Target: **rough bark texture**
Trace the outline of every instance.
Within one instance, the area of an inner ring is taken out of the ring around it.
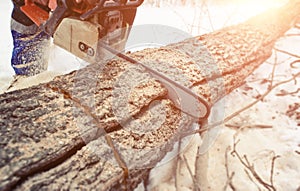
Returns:
[[[161,160],[183,131],[188,131],[194,121],[174,107],[171,101],[166,98],[167,92],[165,88],[142,69],[123,60],[116,59],[109,62],[102,68],[100,64],[93,64],[81,70],[56,78],[51,82],[33,87],[0,95],[0,190],[109,190],[134,189],[142,180],[147,178],[150,169]],[[274,42],[291,27],[300,10],[299,1],[293,1],[283,8],[260,15],[244,23],[223,29],[215,32],[161,48],[144,50],[129,55],[134,58],[151,66],[190,88],[207,99],[208,103],[212,105],[218,100],[242,84],[244,79],[265,60],[271,55]],[[129,170],[128,175],[124,169],[124,163]]]

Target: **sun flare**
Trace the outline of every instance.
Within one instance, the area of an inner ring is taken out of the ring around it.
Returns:
[[[288,2],[288,0],[231,0],[231,3],[238,7],[238,8],[242,10],[242,13],[246,16],[252,16],[260,13],[267,10],[274,8],[279,7]],[[228,2],[230,2],[229,0]]]

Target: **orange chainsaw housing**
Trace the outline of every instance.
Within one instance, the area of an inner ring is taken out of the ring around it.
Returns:
[[[35,4],[32,0],[25,0],[25,5],[21,7],[22,12],[28,17],[38,26],[42,25],[45,22],[49,19],[49,13]],[[50,0],[48,5],[51,10],[53,10],[55,9],[57,5],[56,0]]]

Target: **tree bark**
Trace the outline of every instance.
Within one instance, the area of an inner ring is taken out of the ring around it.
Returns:
[[[194,121],[190,117],[176,109],[171,101],[166,97],[167,91],[163,86],[140,67],[119,59],[115,59],[106,63],[104,68],[101,64],[92,64],[83,69],[56,78],[51,82],[33,87],[0,95],[0,159],[0,190],[39,190],[43,189],[60,190],[133,190],[142,180],[147,179],[149,171],[164,157],[183,132],[191,130],[191,125]],[[243,23],[164,47],[139,51],[128,55],[168,75],[174,79],[190,88],[199,95],[203,96],[207,101],[211,105],[242,84],[245,78],[250,74],[272,54],[272,48],[277,39],[293,26],[294,21],[300,13],[300,1],[291,1],[284,7],[261,14]],[[127,92],[128,85],[131,91]],[[177,80],[177,76],[183,77]]]

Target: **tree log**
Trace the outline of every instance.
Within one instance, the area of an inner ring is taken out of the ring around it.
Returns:
[[[113,59],[104,65],[98,64],[92,64],[83,69],[56,78],[48,83],[0,95],[0,147],[0,190],[92,190],[132,190],[143,180],[147,178],[149,172],[166,154],[184,131],[192,130],[191,125],[194,120],[174,107],[173,103],[166,98],[167,90],[139,66],[131,64],[121,59]],[[284,7],[261,14],[243,23],[229,27],[201,36],[188,39],[178,43],[159,48],[142,50],[128,55],[168,75],[175,80],[190,88],[199,95],[203,96],[211,106],[222,97],[241,85],[246,77],[250,74],[272,54],[272,48],[277,39],[291,28],[300,11],[300,0],[290,2]],[[128,85],[131,90],[127,92]]]

